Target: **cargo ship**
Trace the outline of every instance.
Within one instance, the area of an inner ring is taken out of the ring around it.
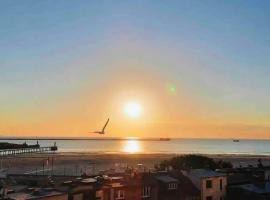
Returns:
[[[172,139],[168,138],[161,138],[158,140],[163,141],[170,141]]]

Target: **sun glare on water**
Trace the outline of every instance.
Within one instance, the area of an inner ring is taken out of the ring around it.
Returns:
[[[137,102],[128,102],[124,107],[124,113],[128,116],[133,118],[137,118],[141,115],[142,111],[142,107],[141,104],[140,104]]]
[[[139,142],[136,140],[127,140],[124,145],[123,150],[123,152],[128,153],[137,153],[141,151],[141,148]]]

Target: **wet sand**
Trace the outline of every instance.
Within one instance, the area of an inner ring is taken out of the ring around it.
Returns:
[[[2,159],[2,166],[7,169],[8,173],[21,173],[43,174],[43,168],[44,170],[44,174],[50,175],[52,172],[52,168],[54,174],[65,175],[79,175],[83,173],[92,174],[96,174],[103,170],[114,169],[118,172],[125,170],[128,167],[138,168],[139,166],[144,168],[148,170],[154,168],[154,165],[165,159],[169,159],[178,154],[115,154],[93,153],[57,153],[53,154],[39,154],[24,156],[19,156],[11,158],[6,158]],[[217,160],[221,159],[226,161],[230,161],[235,167],[252,165],[256,166],[260,157],[264,165],[270,165],[270,156],[244,155],[222,155],[205,155]]]

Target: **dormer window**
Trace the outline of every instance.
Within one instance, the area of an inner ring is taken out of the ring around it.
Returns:
[[[169,183],[168,188],[169,190],[173,190],[177,189],[177,183]]]

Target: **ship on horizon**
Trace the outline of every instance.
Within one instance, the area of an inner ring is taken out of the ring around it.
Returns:
[[[167,137],[165,138],[161,138],[158,140],[163,141],[170,141],[171,139]]]

